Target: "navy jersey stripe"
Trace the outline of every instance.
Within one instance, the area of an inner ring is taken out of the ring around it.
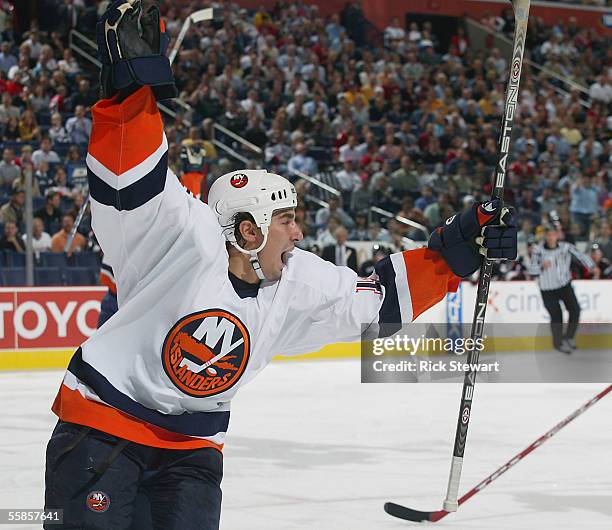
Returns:
[[[385,297],[379,312],[379,324],[385,324],[392,323],[397,324],[401,324],[401,315],[395,277],[395,273],[391,259],[386,256],[375,265],[375,271],[381,284],[385,287]]]
[[[100,178],[88,167],[88,175],[90,192],[93,199],[102,204],[115,207],[118,211],[127,210],[133,210],[145,204],[164,190],[168,164],[167,163],[167,151],[162,156],[154,168],[147,174],[132,184],[120,190],[115,189],[109,185]]]
[[[107,404],[134,417],[170,431],[188,436],[211,437],[221,432],[226,432],[229,424],[230,411],[216,412],[187,412],[177,415],[168,415],[145,407],[119,391],[101,374],[90,365],[82,359],[82,351],[80,347],[73,356],[68,367],[69,371],[90,388]]]

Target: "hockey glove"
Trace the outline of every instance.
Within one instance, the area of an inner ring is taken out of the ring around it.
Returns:
[[[98,22],[96,30],[98,47],[98,55],[102,65],[100,80],[103,98],[109,98],[120,92],[125,96],[141,86],[151,86],[157,100],[169,99],[178,95],[169,61],[165,55],[169,42],[160,16],[158,2],[151,2],[145,7],[142,0],[115,0]]]
[[[517,227],[513,208],[503,207],[499,198],[485,203],[475,203],[469,210],[453,216],[446,220],[443,226],[436,229],[429,239],[428,248],[437,251],[442,255],[454,274],[461,277],[469,276],[479,268],[483,256],[491,260],[515,260],[517,255]]]

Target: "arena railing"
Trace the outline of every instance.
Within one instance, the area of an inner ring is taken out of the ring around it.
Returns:
[[[425,226],[412,220],[399,215],[394,214],[391,212],[375,206],[371,206],[369,209],[371,213],[384,217],[388,219],[393,218],[398,222],[404,225],[409,226],[416,229],[421,231],[425,237],[425,241],[429,240],[430,233],[429,229]],[[410,241],[414,241],[411,238]]]

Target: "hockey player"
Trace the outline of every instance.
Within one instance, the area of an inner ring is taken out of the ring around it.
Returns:
[[[45,507],[64,509],[64,528],[128,529],[133,521],[135,500],[140,489],[149,495],[152,526],[157,529],[217,530],[220,518],[223,440],[228,427],[231,398],[279,353],[290,355],[314,351],[331,342],[360,340],[361,324],[409,322],[457,287],[460,278],[479,268],[483,253],[494,259],[516,257],[516,228],[511,214],[497,202],[482,204],[453,217],[432,235],[428,248],[398,253],[379,261],[371,278],[360,278],[348,268],[336,266],[294,246],[303,237],[295,222],[296,192],[290,181],[262,170],[245,170],[223,175],[211,186],[208,206],[187,193],[167,166],[167,144],[156,100],[176,95],[170,65],[165,57],[164,34],[156,5],[144,10],[139,0],[113,2],[97,27],[101,57],[103,98],[93,109],[93,126],[87,159],[94,231],[115,274],[120,310],[75,352],[52,408],[60,418],[47,446]]]

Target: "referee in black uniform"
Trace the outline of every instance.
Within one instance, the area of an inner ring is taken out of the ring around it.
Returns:
[[[572,244],[559,240],[558,230],[552,226],[546,226],[545,231],[545,239],[544,243],[535,247],[532,254],[528,273],[537,277],[544,305],[551,318],[551,325],[554,348],[569,355],[576,348],[575,335],[579,324],[580,308],[574,291],[571,284],[571,263],[573,257],[590,270],[594,268],[594,263],[590,257],[582,253]],[[563,317],[560,301],[564,304],[569,314],[569,322],[564,330]]]

